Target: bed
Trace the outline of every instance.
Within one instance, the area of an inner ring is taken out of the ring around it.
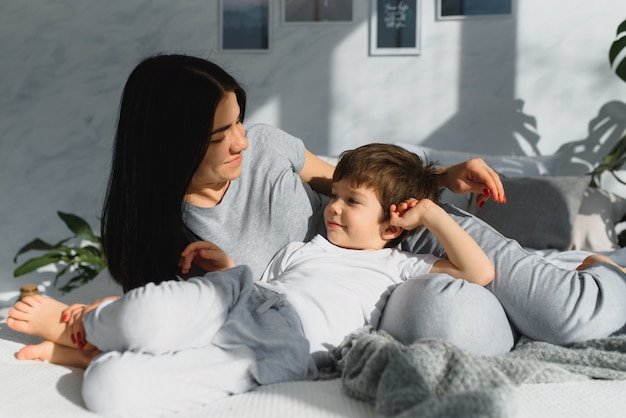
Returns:
[[[176,416],[181,417],[364,417],[387,416],[444,417],[457,416],[506,417],[625,417],[626,410],[626,338],[616,337],[564,349],[530,341],[521,341],[510,356],[496,362],[472,356],[442,342],[427,342],[411,349],[398,347],[383,334],[365,327],[347,338],[344,346],[337,350],[335,368],[322,372],[322,379],[310,382],[288,382],[262,386],[248,393],[230,396]],[[443,198],[470,211],[475,211],[486,221],[502,227],[503,219],[519,219],[516,230],[505,231],[530,247],[541,251],[555,262],[570,267],[578,263],[587,250],[600,251],[626,266],[626,252],[617,245],[617,232],[622,217],[626,212],[626,199],[604,190],[587,188],[588,177],[557,176],[559,156],[539,157],[482,157],[503,175],[509,201],[505,209],[485,207],[483,212],[472,207],[471,199],[448,195]],[[14,353],[22,346],[39,340],[10,330],[4,322],[8,309],[0,310],[0,417],[96,417],[83,407],[80,392],[82,371],[40,362],[15,360]],[[90,302],[102,296],[122,293],[104,270],[95,280],[65,296],[67,302]],[[465,159],[473,155],[445,152],[404,144],[408,148],[445,164]],[[527,223],[545,222],[545,226],[533,228],[534,234],[524,235]],[[549,218],[539,203],[543,200],[552,204]],[[390,355],[390,351],[400,353],[399,357]],[[581,250],[567,252],[561,249]]]

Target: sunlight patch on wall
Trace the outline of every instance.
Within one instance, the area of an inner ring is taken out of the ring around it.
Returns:
[[[420,143],[454,116],[458,110],[458,83],[460,71],[459,64],[461,26],[456,22],[434,22],[434,4],[422,3],[422,53],[418,56],[369,56],[367,41],[370,29],[367,20],[356,26],[353,31],[334,47],[331,58],[331,84],[330,135],[329,152],[334,155],[367,142],[403,142]]]
[[[275,126],[280,126],[280,101],[279,97],[274,96],[263,102],[263,104],[256,108],[245,116],[245,125],[249,126],[255,123],[263,123]]]

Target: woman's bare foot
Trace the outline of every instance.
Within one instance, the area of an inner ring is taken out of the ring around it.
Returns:
[[[577,267],[576,270],[583,270],[589,267],[594,264],[601,263],[607,263],[615,266],[621,270],[626,273],[626,269],[618,264],[608,257],[598,254],[594,254],[587,257],[583,260],[582,264]]]
[[[100,350],[81,350],[57,344],[50,341],[45,341],[38,344],[25,346],[17,352],[16,357],[19,360],[34,360],[47,361],[54,364],[72,367],[76,367],[86,369],[93,358],[100,354]]]
[[[66,325],[61,319],[63,312],[68,306],[54,299],[40,295],[34,295],[28,296],[17,302],[9,312],[6,322],[9,327],[16,331],[40,337],[50,341],[70,347],[75,347],[71,339],[70,331],[68,330]]]

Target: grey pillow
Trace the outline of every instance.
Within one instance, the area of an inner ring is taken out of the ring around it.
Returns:
[[[502,234],[519,242],[522,246],[534,249],[550,249],[565,250],[571,247],[573,239],[573,228],[582,200],[584,192],[588,185],[590,180],[589,176],[547,176],[545,177],[530,177],[502,178],[507,198],[507,204],[497,204],[490,200],[480,210],[472,197],[469,211],[492,226]]]

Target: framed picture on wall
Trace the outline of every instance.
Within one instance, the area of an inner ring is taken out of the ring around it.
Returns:
[[[421,15],[421,0],[371,0],[370,27],[370,55],[376,56],[385,55],[419,55],[421,51],[421,29],[420,25]]]
[[[220,0],[220,47],[222,51],[259,52],[268,52],[270,48],[270,0]]]
[[[504,17],[512,15],[513,5],[513,0],[437,0],[437,20],[445,20],[475,18],[483,18]]]
[[[343,23],[352,22],[353,18],[353,0],[281,0],[282,6],[282,23]]]

